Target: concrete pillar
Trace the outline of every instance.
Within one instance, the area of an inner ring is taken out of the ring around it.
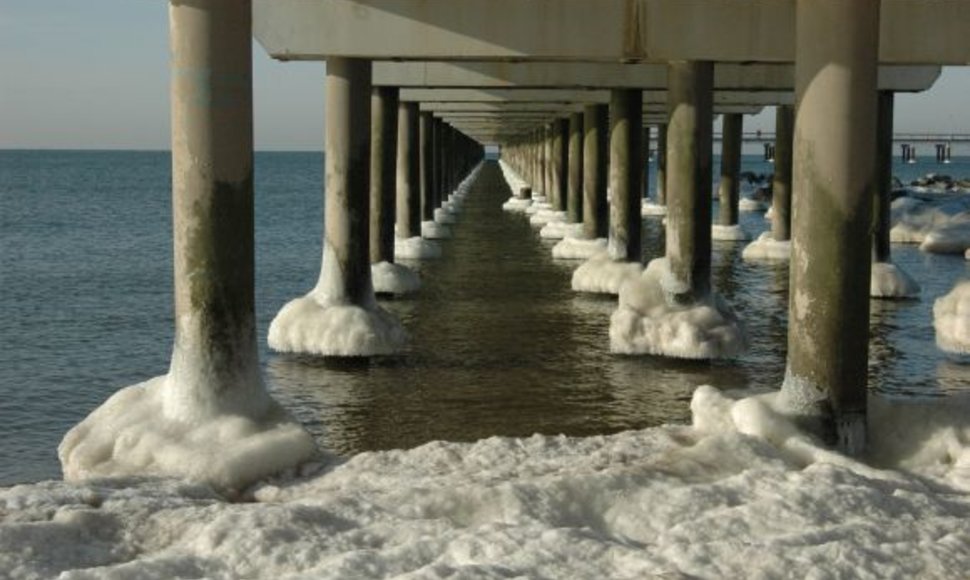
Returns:
[[[442,201],[442,194],[444,187],[443,154],[444,150],[443,139],[443,122],[439,119],[432,116],[432,177],[431,186],[432,216],[434,209],[441,207]]]
[[[216,407],[249,413],[267,403],[258,365],[254,309],[253,122],[251,55],[251,9],[249,0],[222,0],[203,3],[172,3],[170,8],[173,203],[175,339],[163,412],[167,416],[190,420]]]
[[[583,194],[584,208],[583,213],[584,237],[588,239],[606,238],[608,234],[607,169],[606,164],[608,152],[608,140],[607,127],[609,115],[608,105],[588,105],[584,107],[583,172]]]
[[[794,108],[789,105],[781,105],[776,108],[776,126],[774,174],[772,184],[772,205],[773,209],[772,228],[773,238],[777,241],[788,241],[791,235],[792,179],[792,152],[794,125]]]
[[[658,127],[657,168],[657,175],[656,179],[657,183],[656,203],[659,205],[667,205],[666,187],[667,167],[667,144],[668,124],[660,124]]]
[[[890,91],[880,91],[878,97],[875,182],[873,212],[873,262],[891,262],[890,232],[891,224],[892,160],[892,150],[894,103],[894,93]]]
[[[419,116],[420,169],[420,185],[421,217],[422,221],[433,221],[435,208],[433,194],[434,179],[433,138],[433,120],[431,112],[421,112]]]
[[[557,202],[555,198],[558,190],[555,181],[554,153],[553,140],[554,134],[551,126],[544,127],[544,146],[545,188],[544,193],[546,196],[546,201],[552,205],[553,209],[557,206]]]
[[[323,267],[318,288],[326,288],[325,294],[333,302],[343,302],[369,308],[374,302],[369,256],[369,198],[371,114],[370,105],[371,81],[371,62],[363,59],[332,58],[327,60],[326,99],[326,174],[325,233]]]
[[[743,115],[739,113],[729,113],[723,115],[720,179],[718,188],[719,196],[719,217],[718,224],[726,226],[737,225],[739,216],[739,178],[741,162],[741,156],[743,125]]]
[[[667,174],[667,184],[672,194],[668,200],[668,213],[666,233],[666,253],[671,271],[683,292],[678,293],[677,300],[688,304],[709,296],[711,271],[711,162],[713,107],[713,64],[709,62],[679,62],[668,63],[668,104],[669,112]]]
[[[394,261],[394,240],[397,144],[399,90],[395,87],[375,87],[372,92],[371,101],[371,154],[370,177],[370,261],[374,263]]]
[[[557,211],[566,211],[568,194],[568,157],[569,119],[557,119],[553,125],[553,156],[555,199],[553,209]]]
[[[575,113],[570,116],[569,121],[568,166],[567,218],[570,223],[578,223],[583,222],[583,113]]]
[[[877,55],[879,32],[879,0],[797,0],[796,5],[796,115],[794,145],[792,255],[787,369],[782,394],[792,408],[821,421],[822,435],[847,453],[857,453],[865,447],[871,237],[870,232],[875,153],[877,94]]]
[[[421,235],[421,201],[419,115],[419,104],[415,102],[399,102],[396,190],[396,228],[398,236],[404,238],[417,237]]]
[[[642,152],[641,165],[643,173],[642,182],[642,199],[649,200],[650,153],[651,127],[644,125],[642,131],[643,131],[642,140]]]
[[[610,110],[610,167],[609,171],[611,196],[608,249],[610,258],[616,261],[641,262],[641,236],[640,195],[643,172],[638,165],[642,158],[642,92],[638,89],[612,89],[611,93]]]

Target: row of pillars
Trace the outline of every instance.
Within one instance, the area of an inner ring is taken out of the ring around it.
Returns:
[[[871,259],[888,261],[888,197],[890,189],[893,95],[877,89],[878,3],[830,1],[797,4],[795,109],[779,107],[776,135],[774,195],[789,199],[774,206],[783,210],[772,231],[779,241],[792,237],[787,373],[782,390],[783,401],[796,414],[819,419],[823,435],[851,453],[864,447]],[[711,290],[711,178],[713,67],[711,62],[673,62],[668,64],[668,119],[666,137],[663,189],[668,207],[666,237],[668,266],[684,290],[678,300],[693,301]],[[613,89],[609,109],[610,256],[616,260],[640,261],[640,221],[637,203],[643,175],[642,162],[641,96],[638,90]],[[554,143],[557,136],[539,133],[504,147],[514,168],[555,200],[566,191],[556,179],[561,173]],[[604,197],[599,179],[606,150],[602,140],[607,112],[592,105],[584,112],[585,149],[593,154],[582,162],[583,169],[592,173],[583,195],[594,197],[593,208]],[[734,219],[735,174],[740,150],[740,120],[726,115],[723,161],[728,182],[722,195],[722,222]],[[601,212],[595,212],[587,230],[587,235],[602,235]]]
[[[937,163],[951,163],[951,145],[948,143],[935,143],[935,159]],[[900,160],[905,163],[914,163],[917,159],[917,149],[914,144],[904,143],[900,145]]]

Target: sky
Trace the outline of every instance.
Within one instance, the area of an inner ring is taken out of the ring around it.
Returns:
[[[0,148],[141,149],[168,149],[169,142],[167,1],[163,0],[0,0]],[[319,150],[323,148],[324,70],[323,63],[275,62],[254,42],[254,92],[256,147],[260,150]],[[896,97],[896,132],[970,133],[970,112],[966,104],[970,95],[970,67],[949,67],[929,92]],[[774,114],[771,110],[745,119],[745,129],[772,130]]]

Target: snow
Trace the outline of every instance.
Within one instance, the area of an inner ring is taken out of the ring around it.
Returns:
[[[538,207],[536,207],[544,204],[534,204],[528,209],[537,208],[537,211],[532,214],[530,218],[530,224],[534,226],[543,226],[551,222],[567,222],[567,212]]]
[[[641,206],[641,217],[658,216],[662,216],[667,214],[667,206],[654,203],[652,200],[644,199]]]
[[[739,211],[749,212],[766,211],[769,205],[761,201],[743,197],[739,199]]]
[[[756,240],[746,246],[742,252],[742,259],[749,262],[768,261],[786,261],[790,260],[791,252],[791,244],[790,240],[780,241],[776,241],[770,231],[768,232],[762,232]]]
[[[621,354],[648,354],[691,359],[727,358],[739,355],[748,346],[745,329],[729,306],[715,294],[691,304],[676,304],[674,296],[682,285],[676,281],[665,257],[651,261],[639,279],[624,285],[619,292],[619,306],[611,317],[610,330],[610,351]]]
[[[382,261],[371,266],[373,285],[376,293],[393,294],[406,294],[418,291],[421,286],[421,280],[417,273],[405,266],[399,264]]]
[[[560,239],[581,236],[583,231],[583,223],[570,223],[563,221],[548,221],[541,229],[539,233],[540,237],[546,239]]]
[[[891,241],[897,243],[919,243],[921,250],[934,253],[948,253],[961,254],[970,248],[970,195],[936,194],[919,198],[906,196],[895,199],[891,207],[893,225],[890,234]]]
[[[578,267],[573,273],[571,280],[571,286],[574,291],[591,293],[614,294],[619,294],[621,286],[628,281],[636,280],[642,271],[643,267],[639,262],[613,261],[607,254],[603,253],[592,257]]]
[[[745,578],[749,577],[960,578],[970,569],[970,460],[967,404],[870,405],[872,454],[865,463],[830,452],[788,421],[774,394],[724,393],[708,386],[697,388],[691,402],[693,425],[673,425],[587,438],[536,435],[522,439],[493,437],[472,443],[433,442],[414,449],[363,453],[346,460],[332,459],[314,473],[257,487],[248,502],[228,503],[204,486],[172,480],[118,479],[78,483],[46,482],[0,489],[0,568],[9,578],[120,579],[192,577],[339,578]]]
[[[586,260],[598,254],[605,254],[607,249],[607,238],[588,239],[584,239],[573,237],[565,237],[553,247],[552,252],[553,258],[559,259],[578,260]]]
[[[457,223],[457,212],[454,211],[446,207],[442,207],[434,210],[434,222],[443,225],[452,225]]]
[[[729,225],[714,224],[712,227],[712,239],[719,241],[745,241],[751,238],[744,232],[744,231],[739,224]]]
[[[66,434],[57,451],[66,480],[132,476],[156,476],[181,477],[208,484],[226,494],[234,494],[259,480],[307,461],[317,452],[314,440],[260,387],[259,393],[230,393],[230,396],[256,398],[255,408],[240,412],[238,401],[218,401],[204,409],[185,412],[173,398],[186,395],[171,373],[119,390]]]
[[[970,280],[965,280],[958,283],[951,292],[935,301],[933,311],[937,345],[943,350],[960,354],[970,354]]]
[[[767,209],[767,210],[764,216],[764,219],[769,221],[773,220],[774,214],[774,204]]]
[[[375,303],[365,307],[322,300],[318,291],[314,290],[305,296],[293,300],[284,306],[271,323],[268,335],[268,344],[275,350],[281,352],[302,353],[326,356],[341,356],[348,357],[392,354],[402,350],[407,338],[406,332],[395,318]]]
[[[430,221],[423,221],[421,225],[422,236],[428,239],[435,240],[452,238],[452,233],[451,228],[438,222],[429,220]]]
[[[507,201],[503,203],[502,208],[503,210],[515,213],[524,213],[528,207],[530,207],[533,203],[533,199],[525,199],[513,197],[510,197]]]
[[[409,238],[395,238],[395,258],[410,259],[414,260],[439,258],[441,255],[441,247],[438,242],[431,240],[427,240],[422,237],[416,236]]]
[[[885,262],[873,262],[871,272],[870,296],[876,298],[917,298],[921,290],[919,284],[904,271],[894,264]]]

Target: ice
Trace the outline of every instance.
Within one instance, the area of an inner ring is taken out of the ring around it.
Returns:
[[[937,344],[942,350],[962,354],[970,354],[970,280],[965,280],[958,283],[951,292],[935,301],[933,310]]]
[[[774,219],[774,207],[772,204],[767,210],[764,216],[764,219],[769,221]]]
[[[641,217],[656,216],[662,216],[667,214],[667,206],[663,205],[657,204],[650,200],[644,199],[641,206]]]
[[[549,209],[539,208],[530,216],[530,224],[534,226],[543,226],[551,222],[567,222],[567,213],[564,211],[560,211]],[[541,204],[533,204],[533,208]]]
[[[745,241],[751,238],[744,232],[744,231],[739,224],[729,225],[714,224],[712,227],[712,239],[719,241]]]
[[[578,267],[573,273],[571,281],[571,286],[574,291],[591,293],[614,294],[619,294],[621,286],[627,282],[638,278],[643,269],[642,265],[638,262],[614,261],[605,253],[599,255],[595,255]]]
[[[970,249],[970,211],[958,218],[954,218],[947,224],[936,228],[928,232],[920,246],[920,250],[931,253],[946,254],[963,254]]]
[[[898,198],[892,203],[892,227],[890,231],[890,240],[895,243],[919,243],[923,251],[939,253],[962,253],[970,247],[970,196],[962,195],[941,194],[920,199],[906,196]]]
[[[288,414],[263,391],[252,393],[231,393],[222,399],[257,399],[249,408],[241,409],[239,400],[221,400],[187,413],[174,399],[182,389],[171,373],[118,391],[66,434],[58,449],[65,480],[79,480],[108,477],[147,476],[180,477],[208,484],[224,493],[235,494],[257,481],[305,462],[317,452],[313,438],[290,418]]]
[[[552,252],[553,258],[559,259],[578,260],[585,260],[599,254],[605,255],[607,248],[607,238],[588,239],[584,239],[573,237],[565,237],[553,247]]]
[[[739,199],[739,210],[745,212],[750,212],[767,211],[768,205],[764,202],[749,198],[743,197]]]
[[[583,223],[570,223],[563,221],[549,221],[540,229],[540,237],[546,239],[561,239],[580,236],[583,231]]]
[[[432,259],[441,257],[441,247],[439,243],[435,241],[425,239],[419,236],[415,236],[410,238],[395,238],[395,258],[418,260],[423,259]]]
[[[693,425],[672,425],[586,438],[536,435],[522,439],[493,437],[472,443],[433,442],[414,449],[363,453],[346,460],[332,460],[313,475],[258,486],[248,502],[227,502],[204,487],[172,480],[122,479],[78,483],[46,482],[0,489],[0,568],[8,578],[125,579],[190,577],[339,578],[787,578],[962,578],[970,567],[970,493],[967,406],[950,400],[898,406],[870,403],[870,453],[865,462],[838,455],[795,427],[775,394],[724,393],[706,385],[697,389],[691,402]]]
[[[383,355],[396,353],[402,349],[407,339],[407,334],[395,318],[375,303],[366,307],[321,301],[318,292],[314,290],[305,296],[293,300],[284,306],[271,323],[268,335],[268,343],[275,351],[347,357]]]
[[[729,306],[715,294],[691,304],[676,304],[674,298],[678,285],[664,257],[651,261],[639,279],[624,285],[619,291],[619,306],[612,316],[609,333],[611,351],[620,354],[648,354],[691,359],[705,359],[733,357],[743,352],[747,344],[745,329]]]
[[[919,284],[904,271],[894,264],[885,262],[873,262],[871,272],[870,296],[877,298],[917,298],[921,290]]]
[[[533,199],[533,204],[527,208],[526,207],[525,213],[530,216],[532,216],[540,212],[547,211],[552,211],[552,207],[551,203],[547,202],[544,197],[538,198],[534,196]]]
[[[523,213],[533,204],[533,200],[513,197],[510,197],[507,201],[502,204],[502,209],[509,212],[518,213]]]
[[[427,239],[435,240],[452,238],[452,233],[451,228],[446,225],[441,224],[435,221],[427,220],[429,221],[423,221],[421,225],[422,236]]]
[[[457,212],[448,207],[443,207],[435,209],[434,214],[434,222],[438,224],[447,225],[452,225],[457,223]]]
[[[399,264],[383,261],[371,265],[373,285],[376,293],[391,294],[408,294],[418,291],[421,286],[421,280],[417,273],[405,266]]]
[[[791,254],[791,245],[790,240],[780,241],[776,241],[771,232],[762,232],[756,240],[746,246],[742,252],[742,260],[753,262],[764,261],[789,261]]]

